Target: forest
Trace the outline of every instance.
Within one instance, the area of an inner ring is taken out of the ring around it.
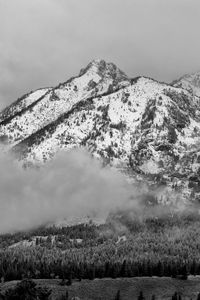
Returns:
[[[104,224],[98,226],[92,223],[60,228],[54,227],[41,227],[28,232],[23,232],[12,234],[0,235],[0,277],[2,281],[19,280],[26,278],[59,278],[70,282],[74,280],[101,278],[109,277],[114,278],[120,277],[161,276],[178,278],[186,280],[188,275],[200,275],[200,216],[196,213],[190,214],[179,214],[167,215],[159,217],[148,217],[142,220],[137,219],[132,219],[127,216],[122,214]]]

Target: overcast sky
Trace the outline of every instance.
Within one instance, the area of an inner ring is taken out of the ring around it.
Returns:
[[[45,86],[51,86],[63,81],[76,74],[94,58],[101,58],[113,62],[125,72],[132,77],[139,75],[145,75],[165,81],[170,81],[183,74],[200,70],[200,40],[199,36],[200,24],[200,0],[0,0],[0,108],[9,104],[26,92]]]

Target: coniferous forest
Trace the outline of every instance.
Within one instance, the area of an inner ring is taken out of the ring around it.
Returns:
[[[70,281],[76,279],[80,280],[83,279],[129,277],[154,276],[163,277],[172,277],[186,280],[188,275],[200,275],[200,218],[198,214],[176,214],[153,218],[148,218],[141,220],[133,220],[123,217],[118,220],[113,220],[112,222],[98,226],[93,224],[82,224],[74,226],[61,228],[51,227],[43,227],[27,232],[23,232],[12,234],[8,234],[0,236],[0,274],[2,281],[19,280],[26,278],[58,278]]]

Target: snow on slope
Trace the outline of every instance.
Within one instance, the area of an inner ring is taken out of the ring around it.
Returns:
[[[183,76],[178,80],[175,81],[171,84],[174,85],[176,87],[180,87],[187,90],[192,94],[195,96],[196,96],[200,97],[200,72],[199,72],[192,74],[188,74]]]
[[[28,93],[21,97],[15,102],[9,106],[4,109],[0,114],[0,122],[1,122],[8,118],[12,118],[15,114],[20,112],[24,109],[25,109],[33,103],[42,97],[49,91],[50,91],[50,88],[42,88],[44,89],[39,89],[33,92]]]
[[[73,78],[53,89],[48,90],[39,100],[34,102],[32,106],[25,105],[24,101],[29,102],[34,99],[30,95],[19,103],[19,104],[15,110],[19,111],[23,105],[25,108],[22,113],[14,115],[10,115],[10,111],[7,111],[7,117],[0,123],[1,139],[7,138],[8,142],[13,145],[18,142],[24,139],[49,123],[57,119],[61,114],[70,110],[72,106],[81,100],[84,100],[95,95],[100,95],[108,91],[111,86],[114,90],[129,83],[129,81],[125,74],[122,72],[112,64],[107,64],[103,61],[99,60],[95,60],[87,66],[87,68],[81,71],[80,76]],[[34,93],[39,95],[39,90]]]
[[[171,190],[181,194],[184,199],[200,199],[200,101],[199,94],[194,88],[198,88],[198,74],[185,77],[171,85],[158,82],[149,78],[141,77],[130,79],[114,65],[101,60],[97,60],[90,63],[86,68],[81,70],[80,74],[55,88],[50,89],[40,98],[27,107],[20,113],[13,114],[3,121],[0,126],[1,137],[8,136],[8,144],[12,149],[25,164],[41,164],[52,158],[60,150],[68,150],[75,147],[86,147],[95,156],[102,160],[104,164],[110,164],[134,176],[139,180],[145,180],[152,186],[162,186],[164,191],[160,196],[163,201],[168,200]],[[186,84],[186,80],[191,86],[192,90]]]
[[[56,124],[52,123],[43,130],[30,137],[27,141],[29,145],[29,140],[35,140],[34,146],[28,155],[27,160],[31,159],[41,161],[45,160],[52,156],[59,148],[70,148],[78,145],[85,144],[94,152],[91,148],[95,148],[95,155],[108,157],[107,152],[110,146],[120,161],[123,161],[125,155],[127,161],[131,151],[131,141],[133,133],[141,121],[147,105],[149,101],[163,91],[164,87],[157,84],[153,81],[145,78],[140,78],[136,84],[130,85],[111,94],[100,97],[95,97],[84,103],[81,107],[65,117],[57,120]],[[158,118],[157,122],[161,122]]]

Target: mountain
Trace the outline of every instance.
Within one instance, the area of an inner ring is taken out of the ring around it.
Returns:
[[[12,151],[26,165],[43,163],[49,160],[61,149],[67,150],[77,147],[86,147],[96,157],[102,160],[104,164],[109,164],[118,168],[134,180],[148,182],[152,189],[160,187],[157,200],[164,202],[174,201],[179,197],[185,201],[189,199],[200,201],[200,73],[184,76],[170,84],[164,83],[145,77],[130,78],[112,63],[108,63],[103,60],[94,60],[85,68],[81,70],[79,75],[53,88],[40,89],[25,95],[19,99],[0,113],[0,138],[2,151]]]
[[[172,83],[173,86],[178,87],[185,89],[192,94],[198,97],[200,97],[200,72],[196,72],[198,73],[191,74],[187,74],[181,77],[180,79],[173,82]]]

